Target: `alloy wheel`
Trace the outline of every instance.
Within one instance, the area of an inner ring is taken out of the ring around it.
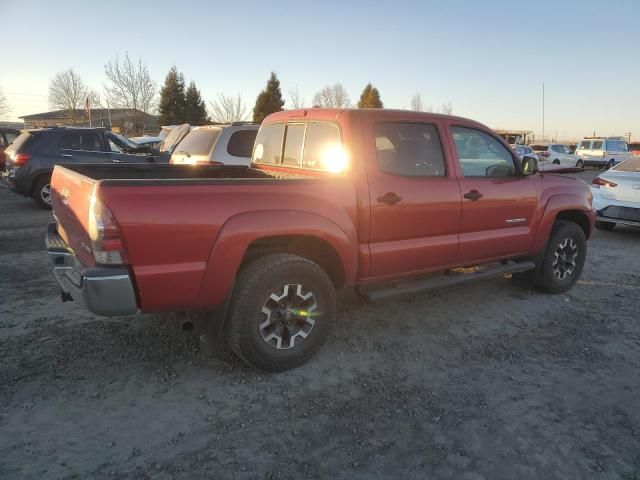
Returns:
[[[559,280],[564,280],[572,275],[576,269],[577,264],[577,260],[579,253],[577,244],[573,238],[566,238],[561,242],[560,242],[554,254],[552,266],[554,276]]]
[[[317,307],[316,299],[312,291],[305,289],[303,285],[297,284],[286,284],[278,291],[271,293],[263,305],[262,310],[263,318],[259,326],[260,333],[264,341],[271,346],[279,350],[292,348],[306,338],[314,327],[315,322],[314,317]]]
[[[46,184],[41,188],[40,192],[40,196],[43,202],[48,205],[51,205],[51,186],[50,184]]]

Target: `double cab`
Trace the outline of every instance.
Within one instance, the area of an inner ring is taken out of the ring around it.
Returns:
[[[107,316],[149,312],[196,310],[210,312],[209,336],[220,338],[241,358],[254,367],[270,371],[285,370],[302,364],[322,346],[336,317],[336,290],[352,286],[366,299],[373,302],[494,275],[509,274],[550,294],[568,291],[579,277],[586,258],[586,242],[595,224],[590,188],[581,180],[537,172],[536,159],[526,156],[521,161],[504,141],[483,124],[464,118],[427,113],[380,109],[314,109],[276,112],[265,119],[256,137],[251,166],[111,165],[56,166],[52,180],[52,202],[56,221],[49,226],[46,243],[63,299],[76,301],[94,313]]]

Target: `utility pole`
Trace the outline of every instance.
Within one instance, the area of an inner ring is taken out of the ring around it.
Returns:
[[[542,85],[542,140],[545,141],[545,86],[543,82]]]

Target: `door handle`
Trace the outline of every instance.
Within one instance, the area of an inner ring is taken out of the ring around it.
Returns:
[[[61,157],[69,158],[73,158],[71,154],[60,154]]]
[[[472,201],[476,201],[483,197],[483,195],[478,191],[474,189],[469,192],[464,194],[463,197]]]
[[[112,159],[112,162],[115,163],[124,163],[124,161],[117,159]]]
[[[385,195],[377,197],[377,202],[382,203],[389,205],[393,205],[401,201],[402,197],[399,196],[392,192],[389,192],[385,194]]]

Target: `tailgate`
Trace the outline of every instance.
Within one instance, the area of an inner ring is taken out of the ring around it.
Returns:
[[[56,166],[53,172],[51,184],[52,190],[52,204],[59,234],[74,251],[79,261],[85,266],[93,266],[95,262],[92,252],[88,229],[90,201],[96,182],[95,180],[61,166]]]

